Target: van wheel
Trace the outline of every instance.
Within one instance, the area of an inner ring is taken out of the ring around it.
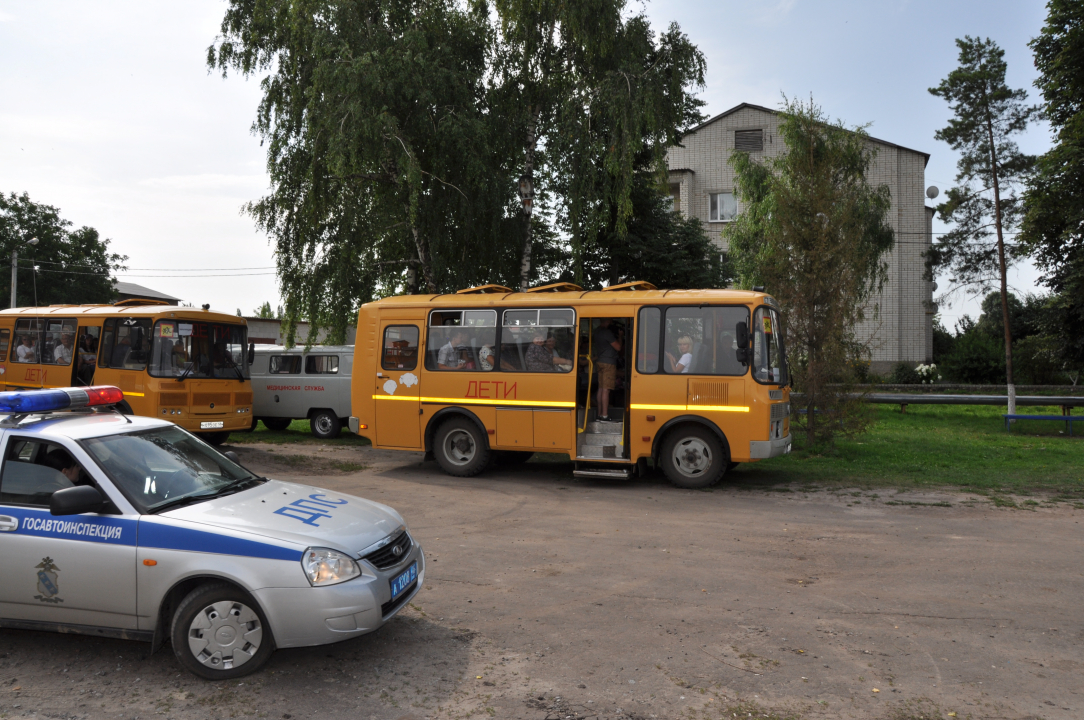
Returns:
[[[196,588],[182,600],[173,616],[170,634],[174,653],[183,667],[198,676],[212,680],[222,680],[240,677],[256,671],[265,664],[274,649],[274,641],[265,617],[258,605],[249,594],[232,585],[220,582],[206,584]]]
[[[329,439],[339,436],[342,426],[341,422],[336,414],[329,410],[320,410],[313,413],[310,419],[310,428],[313,435],[321,439]]]
[[[207,443],[216,447],[221,445],[227,441],[231,433],[228,431],[221,431],[223,432],[201,433],[198,435]]]
[[[476,425],[468,419],[460,417],[445,421],[437,430],[434,440],[434,454],[438,463],[447,474],[458,477],[469,477],[477,475],[488,465],[490,458],[490,451],[485,437]]]
[[[668,433],[660,453],[660,459],[664,472],[671,483],[678,487],[692,489],[706,488],[718,483],[726,472],[728,460],[721,442],[709,429],[693,425],[686,425],[674,429]]]
[[[268,429],[274,431],[283,431],[287,429],[292,422],[292,418],[261,418],[261,420]]]

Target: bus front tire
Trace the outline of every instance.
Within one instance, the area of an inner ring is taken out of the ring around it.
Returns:
[[[200,437],[209,444],[218,447],[227,441],[231,433],[228,431],[220,431],[222,432],[200,433]]]
[[[337,437],[340,433],[342,426],[341,421],[335,413],[329,410],[318,410],[313,413],[310,419],[310,427],[312,435],[321,439],[328,439]]]
[[[292,418],[261,418],[261,420],[268,430],[277,431],[283,431],[287,429],[292,422]]]
[[[684,425],[669,432],[663,444],[659,458],[664,472],[671,484],[681,488],[692,489],[700,489],[710,487],[718,483],[724,475],[728,466],[728,459],[722,443],[709,429],[694,425]]]
[[[489,464],[490,452],[485,435],[476,424],[467,418],[459,417],[445,421],[436,431],[433,447],[435,459],[445,473],[457,477],[471,477],[477,475]]]

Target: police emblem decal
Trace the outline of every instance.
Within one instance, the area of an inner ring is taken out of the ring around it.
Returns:
[[[61,598],[55,597],[59,593],[58,576],[59,569],[53,562],[51,558],[45,557],[40,564],[36,565],[37,573],[37,588],[40,594],[33,598],[43,602],[54,604],[64,602]]]

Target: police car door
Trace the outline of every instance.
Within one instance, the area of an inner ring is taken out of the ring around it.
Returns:
[[[54,624],[136,629],[136,598],[135,577],[137,516],[125,500],[103,481],[98,469],[74,443],[61,445],[56,439],[20,434],[16,431],[5,433],[0,443],[3,459],[0,474],[0,618]],[[102,512],[68,516],[51,516],[48,500],[53,491],[73,486],[72,475],[78,484],[95,484],[111,501]],[[73,457],[82,475],[68,468],[56,470],[65,452],[69,466]],[[88,467],[94,470],[93,476],[87,474]]]

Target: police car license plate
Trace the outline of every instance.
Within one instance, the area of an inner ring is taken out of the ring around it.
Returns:
[[[417,579],[417,562],[413,562],[410,567],[391,581],[392,600],[396,599],[404,591]]]
[[[225,426],[223,421],[212,421],[210,422],[201,422],[200,427],[202,429],[221,429]]]

